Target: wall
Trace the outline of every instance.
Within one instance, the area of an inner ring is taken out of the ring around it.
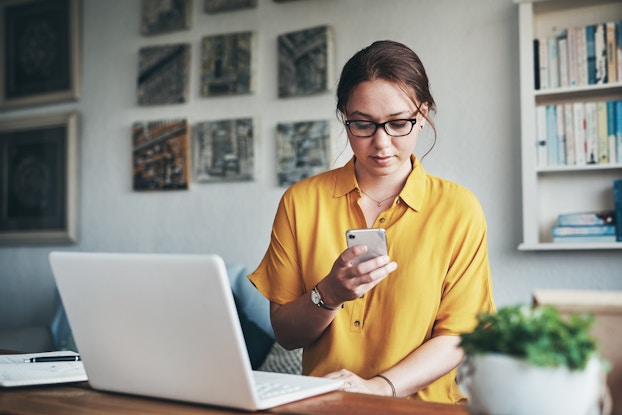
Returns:
[[[267,246],[273,216],[283,189],[277,186],[275,167],[275,129],[277,122],[335,118],[333,92],[305,98],[277,99],[276,36],[282,33],[325,24],[334,27],[335,75],[354,52],[378,39],[392,39],[405,42],[417,51],[427,68],[438,109],[436,120],[440,138],[433,152],[423,162],[428,172],[465,184],[479,197],[488,219],[490,258],[497,304],[528,302],[533,288],[565,287],[599,289],[622,289],[622,256],[619,251],[601,252],[519,252],[516,248],[521,241],[518,21],[517,6],[510,0],[382,0],[304,0],[278,4],[270,0],[259,0],[259,8],[210,16],[202,12],[202,0],[195,0],[192,30],[145,38],[139,34],[140,1],[83,0],[82,97],[79,102],[1,113],[0,120],[76,109],[81,113],[80,142],[80,241],[74,246],[0,247],[0,329],[44,322],[50,317],[54,285],[47,258],[51,250],[219,253],[228,261],[257,266]],[[131,152],[131,123],[170,117],[187,117],[189,123],[254,115],[260,121],[256,136],[259,143],[256,153],[258,172],[256,181],[221,184],[192,183],[189,191],[142,193],[132,191]],[[245,97],[201,98],[198,93],[199,51],[201,36],[247,30],[255,30],[258,37],[257,93]],[[137,52],[139,47],[176,42],[192,42],[191,96],[188,104],[139,108],[135,103]],[[346,137],[335,121],[335,147],[345,148]],[[422,139],[416,153],[423,154],[430,136]]]

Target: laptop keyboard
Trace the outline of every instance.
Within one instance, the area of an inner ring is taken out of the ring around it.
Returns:
[[[280,383],[274,382],[263,382],[256,385],[256,390],[260,399],[266,399],[296,391],[301,389],[300,385],[288,385]]]

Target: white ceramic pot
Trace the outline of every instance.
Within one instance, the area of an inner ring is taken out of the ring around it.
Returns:
[[[599,400],[601,390],[601,365],[597,358],[592,358],[583,371],[571,371],[565,367],[551,368],[534,366],[525,360],[500,354],[470,355],[458,369],[458,383],[462,390],[469,398],[469,413],[481,415],[596,415],[600,413]]]

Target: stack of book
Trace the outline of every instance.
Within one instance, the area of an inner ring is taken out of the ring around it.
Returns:
[[[552,234],[553,242],[569,242],[573,243],[596,242],[616,242],[617,238],[615,210],[595,212],[585,212],[567,213],[558,215],[558,222],[552,229]]]
[[[572,242],[576,243],[593,242],[622,242],[622,179],[615,179],[613,182],[613,194],[614,206],[613,210],[567,213],[558,215],[557,224],[552,227],[552,234],[553,242]]]

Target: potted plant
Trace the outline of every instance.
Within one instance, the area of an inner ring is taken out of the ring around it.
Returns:
[[[590,333],[594,320],[591,315],[585,313],[569,315],[566,319],[552,306],[533,307],[516,305],[503,307],[492,313],[483,313],[477,316],[477,324],[473,332],[461,334],[461,345],[467,356],[458,371],[458,382],[462,390],[469,398],[469,412],[473,414],[508,415],[602,415],[601,400],[604,385],[603,364],[597,354],[597,343]]]

